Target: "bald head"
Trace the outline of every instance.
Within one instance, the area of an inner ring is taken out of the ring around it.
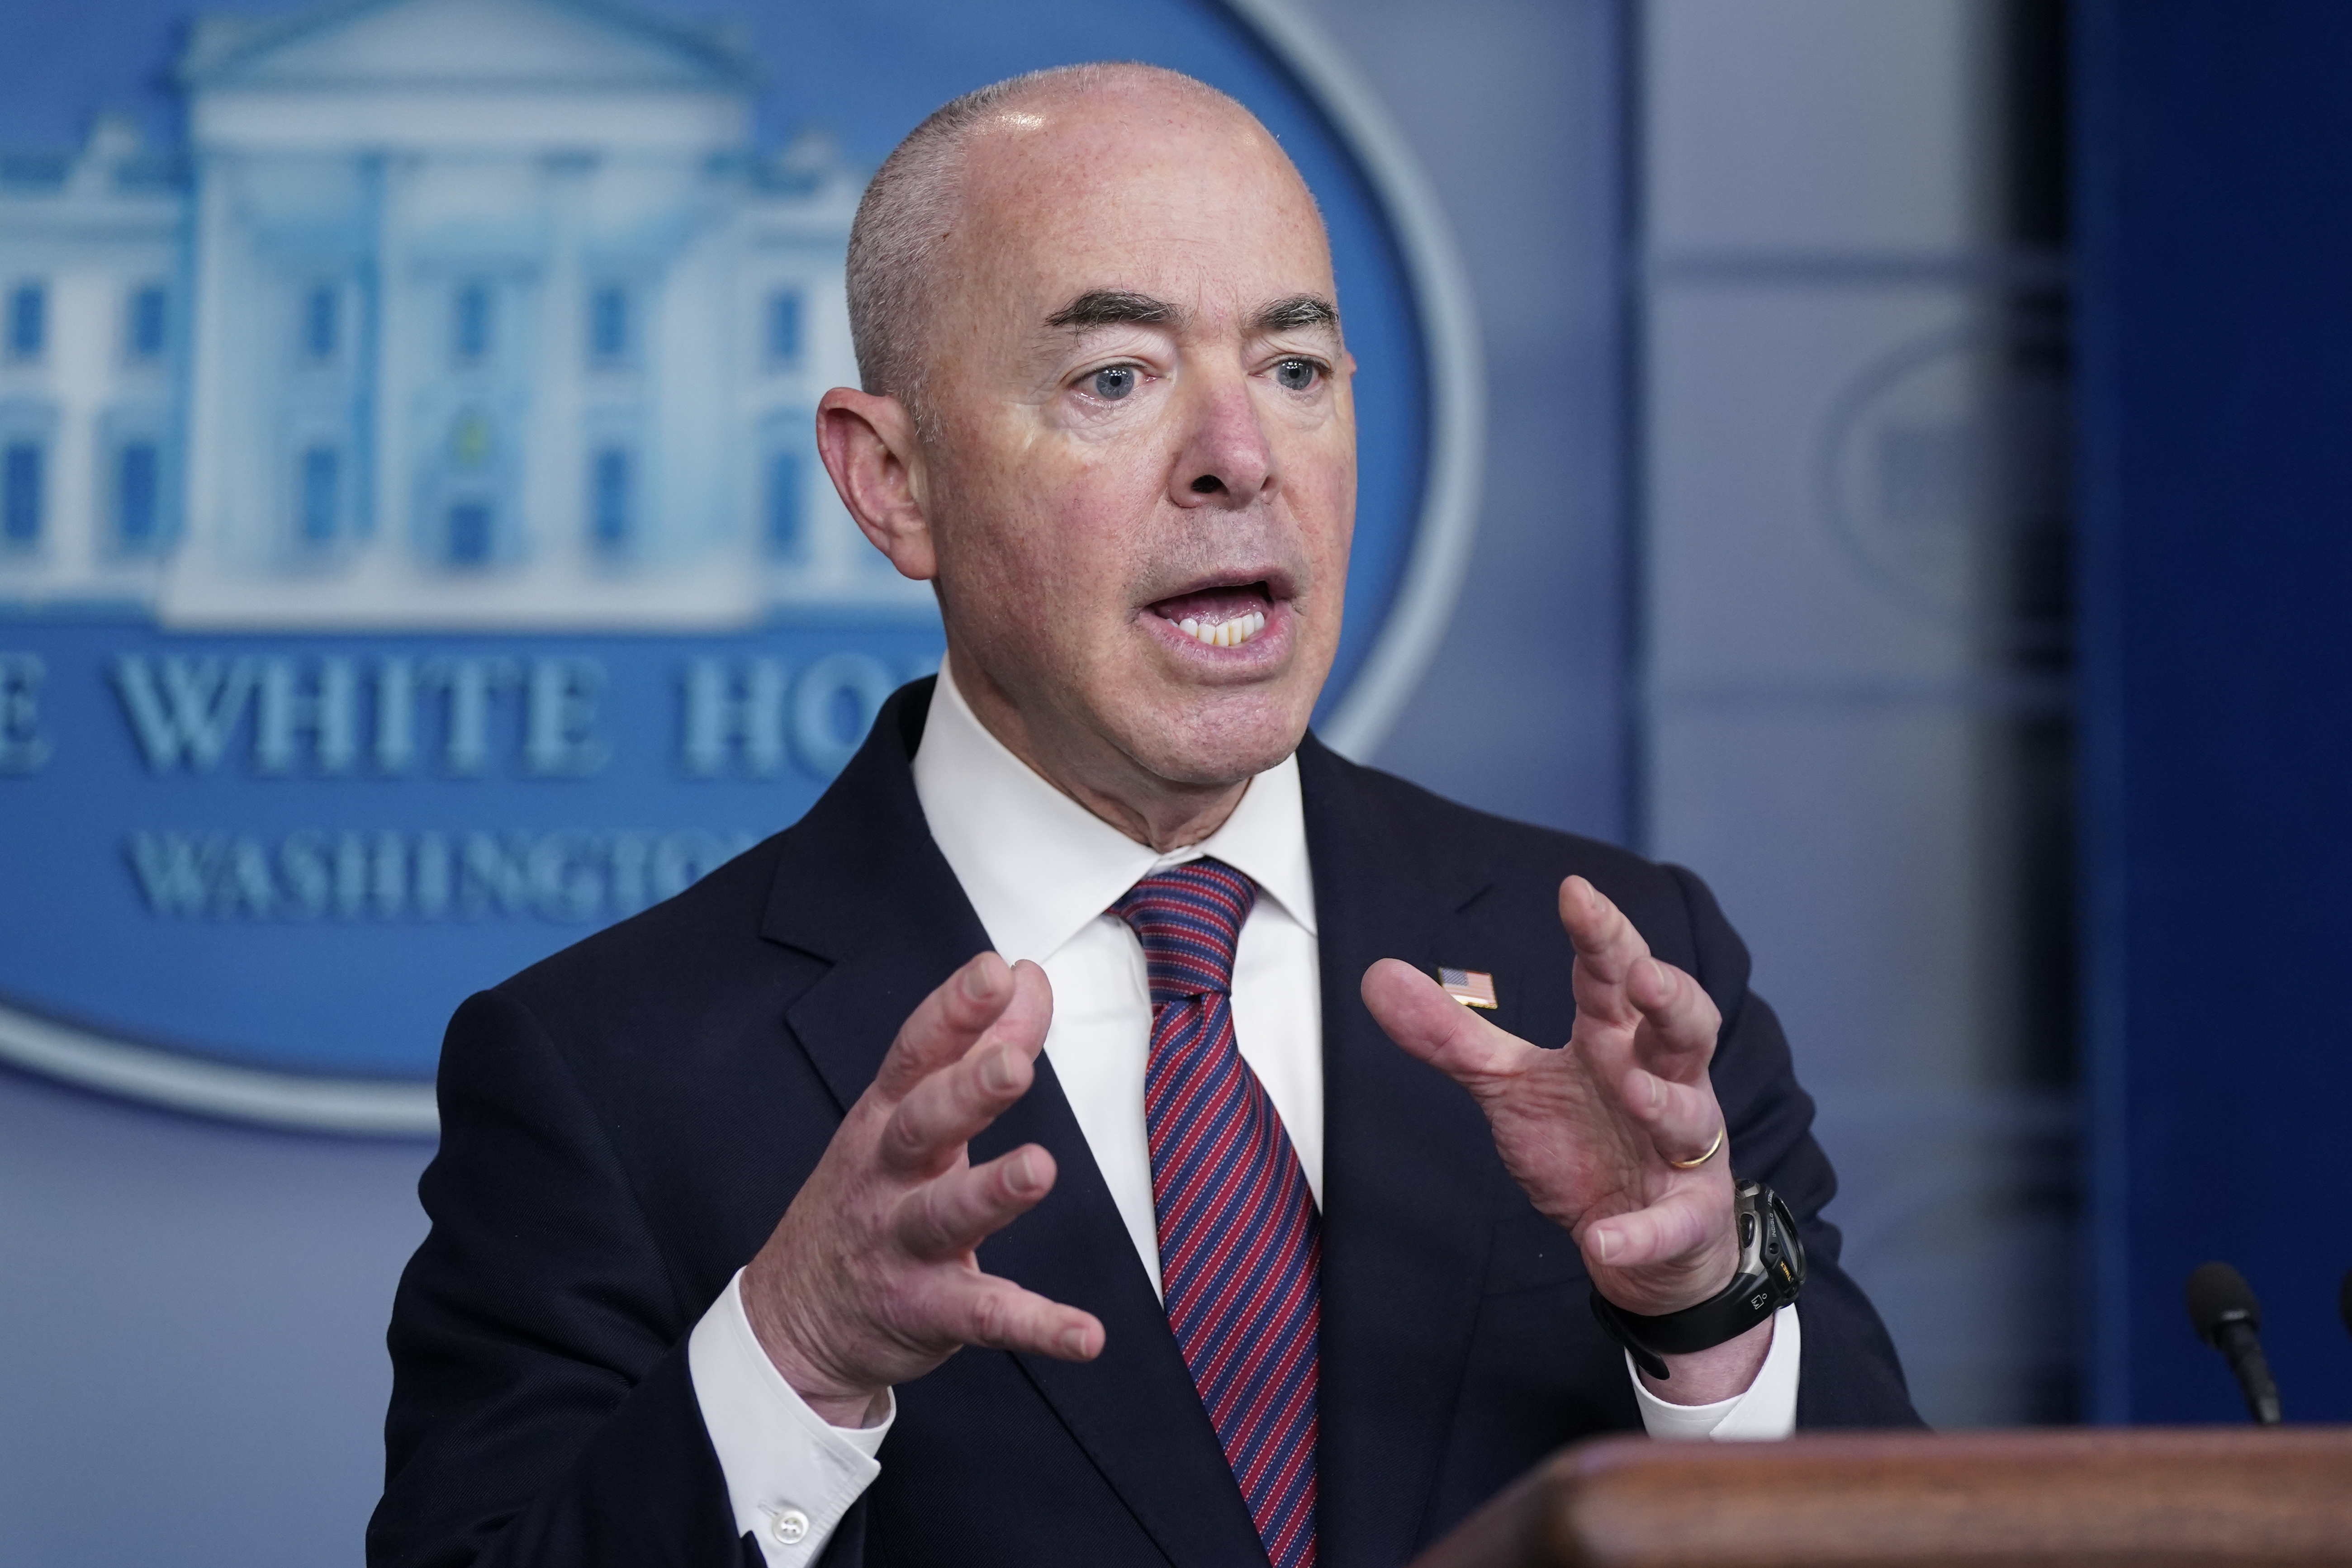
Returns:
[[[934,584],[956,686],[997,740],[1100,817],[1161,848],[1212,830],[1247,783],[1297,746],[1339,642],[1354,500],[1353,363],[1342,338],[1328,237],[1311,194],[1282,150],[1247,111],[1199,82],[1150,67],[1093,65],[1013,80],[949,105],[908,138],[873,182],[853,229],[848,283],[864,389],[831,388],[817,406],[818,448],[852,517],[903,574]]]
[[[1137,63],[1090,63],[1039,71],[999,81],[958,98],[933,112],[897,147],[872,180],[859,204],[847,248],[847,295],[854,346],[865,391],[898,398],[921,416],[933,331],[957,253],[994,214],[976,215],[971,206],[1013,194],[989,166],[1042,139],[1099,138],[1113,159],[1121,155],[1113,132],[1155,122],[1170,130],[1207,128],[1256,145],[1305,195],[1305,186],[1273,138],[1241,104],[1209,85],[1178,72]]]

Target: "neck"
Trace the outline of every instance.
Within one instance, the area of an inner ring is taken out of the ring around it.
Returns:
[[[1246,793],[1250,779],[1202,784],[1169,780],[1150,772],[1097,736],[1073,744],[1062,740],[1061,728],[1032,723],[996,683],[969,659],[953,661],[955,687],[982,727],[1039,776],[1125,836],[1162,854],[1199,843],[1223,826]]]

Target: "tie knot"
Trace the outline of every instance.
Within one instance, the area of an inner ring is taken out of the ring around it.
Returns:
[[[1218,860],[1202,858],[1159,871],[1140,880],[1112,906],[1110,911],[1133,928],[1145,952],[1152,1002],[1155,1005],[1205,994],[1229,992],[1234,952],[1240,929],[1255,900],[1255,887],[1249,878]]]

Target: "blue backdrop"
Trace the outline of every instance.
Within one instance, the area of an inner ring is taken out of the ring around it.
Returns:
[[[0,855],[39,897],[0,902],[0,997],[31,1013],[254,1066],[427,1079],[448,997],[481,986],[664,891],[800,815],[862,727],[877,693],[936,664],[939,639],[925,601],[859,613],[855,599],[784,611],[750,634],[602,637],[430,635],[270,638],[230,616],[228,634],[151,629],[144,616],[85,604],[59,616],[30,587],[14,607],[18,548],[0,562],[0,657],[39,661],[6,695],[30,720],[10,727],[35,765],[0,769]],[[1221,5],[1181,0],[1110,6],[1086,4],[681,6],[667,10],[735,24],[760,71],[751,146],[773,149],[811,126],[829,132],[853,168],[871,168],[929,109],[969,87],[1024,69],[1088,58],[1147,57],[1222,85],[1258,110],[1300,164],[1326,210],[1359,377],[1362,487],[1347,625],[1324,716],[1361,666],[1395,593],[1423,508],[1429,402],[1412,287],[1358,158],[1278,58]],[[201,763],[158,743],[177,670],[283,667],[306,706],[329,658],[350,661],[361,732],[382,731],[381,670],[423,671],[465,659],[585,671],[594,703],[593,756],[579,768],[533,768],[523,757],[532,695],[520,676],[495,696],[486,765],[439,767],[457,700],[418,699],[417,763],[329,763],[317,722],[290,728],[287,760],[265,762],[260,695],[234,685],[222,761]],[[67,149],[79,142],[100,109],[130,115],[160,150],[184,145],[183,97],[171,79],[193,15],[183,0],[100,0],[100,4],[16,5],[0,19],[0,147]],[[731,685],[752,658],[777,661],[794,679],[827,659],[866,671],[862,690],[815,694],[816,722],[773,767],[745,770],[730,756],[700,770],[679,752],[693,660],[720,659]],[[236,290],[233,246],[208,205],[188,224],[215,282],[155,285],[169,314]],[[225,385],[217,361],[275,358],[246,335],[291,308],[271,300],[198,345],[215,364],[180,371],[182,404]],[[215,432],[184,467],[226,468],[240,459],[217,410],[200,409]],[[65,384],[67,269],[58,264],[45,331]],[[50,406],[44,386],[0,384],[0,416]],[[209,149],[207,180],[255,203],[228,154]],[[651,378],[631,393],[658,419],[685,395]],[[448,865],[454,897],[419,903],[428,859]],[[372,898],[371,846],[382,844],[400,895]],[[191,484],[190,525],[177,554],[211,562]],[[404,281],[339,286],[394,310]],[[71,464],[59,440],[42,487],[63,498]],[[481,399],[448,370],[417,395]],[[537,569],[552,557],[551,520],[535,517]],[[518,372],[510,397],[558,400]],[[320,395],[291,380],[280,395],[299,410]],[[387,271],[422,265],[383,240]],[[357,451],[382,416],[354,419]],[[386,374],[387,404],[412,394]],[[807,426],[806,397],[782,417]],[[12,310],[27,276],[7,279]]]
[[[2190,1333],[2180,1300],[2184,1276],[2207,1258],[2236,1264],[2264,1302],[2266,1339],[2290,1420],[2352,1419],[2352,1344],[2336,1315],[2336,1283],[2352,1258],[2344,1189],[2352,1073],[2336,983],[2352,939],[2352,837],[2345,807],[2352,692],[2352,531],[2347,529],[2352,358],[2352,7],[2297,0],[2092,0],[2079,8],[2079,99],[2086,897],[2095,1113],[2095,1411],[2108,1421],[2243,1420],[2242,1405],[2221,1361]]]
[[[380,1423],[389,1380],[382,1337],[394,1276],[423,1229],[413,1186],[426,1144],[278,1132],[183,1117],[0,1072],[0,1568],[173,1563],[280,1568],[353,1562],[381,1474]],[[1490,369],[1492,426],[1469,595],[1378,761],[1475,805],[1610,837],[1625,832],[1625,631],[1620,472],[1621,40],[1614,0],[1468,0],[1439,10],[1416,0],[1308,0],[1400,123],[1461,238]],[[767,142],[791,130],[798,103],[824,100],[854,154],[871,160],[929,104],[920,79],[951,70],[956,87],[1038,62],[989,5],[936,17],[927,5],[681,5],[688,13],[729,12],[770,36]],[[37,4],[0,5],[0,148],[70,146],[100,109],[129,101],[159,141],[176,134],[162,71],[173,54],[175,4]],[[1142,47],[1105,34],[1115,7],[1022,6],[1023,35],[1059,28],[1053,58]],[[776,34],[805,35],[907,64],[906,81],[856,86],[828,78],[821,53],[775,49]],[[1150,57],[1184,64],[1167,51],[1228,24],[1200,7],[1156,38]],[[409,1005],[436,1025],[457,998],[419,994]]]

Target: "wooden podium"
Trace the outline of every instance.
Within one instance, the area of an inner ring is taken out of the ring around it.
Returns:
[[[1619,1437],[1569,1448],[1524,1478],[1414,1562],[1412,1568],[2093,1568],[2352,1564],[2352,1427],[2101,1429],[1805,1436],[1768,1444],[1668,1444]]]

